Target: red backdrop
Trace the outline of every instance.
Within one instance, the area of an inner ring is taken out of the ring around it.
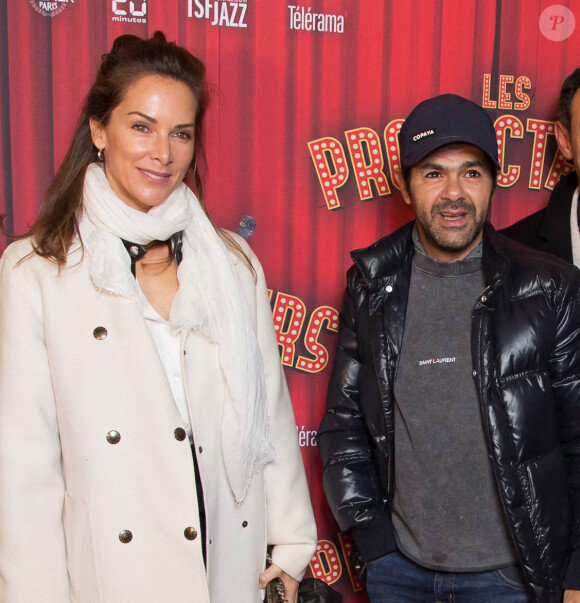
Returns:
[[[320,548],[310,570],[344,594],[345,602],[367,600],[361,585],[352,578],[347,561],[348,540],[341,537],[326,505],[320,485],[321,471],[314,436],[324,408],[325,391],[335,343],[336,319],[351,249],[369,244],[411,218],[392,180],[391,170],[397,161],[396,126],[421,99],[452,91],[482,104],[496,122],[503,166],[491,216],[495,227],[502,227],[543,206],[560,174],[572,169],[557,153],[552,128],[561,81],[580,63],[579,3],[568,0],[556,4],[543,0],[299,0],[295,2],[208,0],[0,0],[0,209],[9,215],[8,226],[21,233],[31,225],[44,190],[66,151],[78,112],[103,54],[121,32],[148,36],[158,28],[206,62],[214,93],[206,130],[209,173],[206,189],[208,208],[219,224],[235,231],[242,216],[253,215],[258,225],[250,242],[262,260],[272,292],[273,312],[296,414],[297,432],[305,461],[319,530]]]

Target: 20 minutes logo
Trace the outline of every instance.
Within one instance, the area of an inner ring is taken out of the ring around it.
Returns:
[[[131,0],[112,0],[112,11],[113,15],[112,20],[117,22],[132,23],[146,23],[147,7],[147,0],[139,0],[135,1]]]

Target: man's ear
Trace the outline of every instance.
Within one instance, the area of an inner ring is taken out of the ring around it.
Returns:
[[[91,134],[92,141],[96,148],[100,150],[106,147],[106,135],[105,130],[102,124],[97,120],[92,117],[89,119],[89,123]]]
[[[394,170],[394,179],[397,185],[400,189],[404,201],[407,205],[411,205],[411,199],[409,193],[408,193],[406,184],[401,171],[400,167],[396,166]]]
[[[556,121],[555,126],[555,135],[558,146],[560,150],[567,160],[571,161],[573,158],[573,152],[570,140],[570,133],[564,126],[560,121]]]

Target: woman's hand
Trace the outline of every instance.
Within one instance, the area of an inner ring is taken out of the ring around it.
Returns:
[[[564,593],[564,597],[563,599],[564,603],[580,603],[580,591],[576,590],[566,590]]]
[[[265,588],[270,581],[278,577],[280,578],[284,587],[285,599],[288,603],[297,603],[297,599],[299,582],[284,572],[279,566],[272,564],[259,576],[259,588]]]

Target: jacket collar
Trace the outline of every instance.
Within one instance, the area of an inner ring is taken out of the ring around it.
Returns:
[[[412,238],[413,227],[415,222],[411,221],[368,247],[351,251],[351,258],[359,270],[368,288],[372,292],[382,286],[385,280],[392,277],[409,265],[414,252],[414,246]],[[509,268],[510,256],[509,250],[514,244],[506,237],[497,232],[487,220],[484,225],[483,242],[483,267],[486,283],[496,286],[504,277]]]
[[[572,258],[570,230],[570,215],[573,195],[578,185],[578,181],[576,173],[572,172],[559,181],[551,195],[538,231],[538,236],[544,240],[547,244],[542,249],[559,255],[566,254],[572,262]]]
[[[486,221],[484,225],[483,238],[483,269],[486,285],[490,285],[495,288],[505,279],[511,264],[511,254],[509,251],[514,244],[511,240],[496,231],[490,222]]]
[[[359,270],[366,284],[371,291],[380,285],[383,279],[392,276],[401,270],[410,260],[414,253],[414,248],[412,236],[414,221],[411,221],[390,234],[377,241],[368,247],[351,251],[351,258]]]
[[[570,210],[572,206],[572,197],[578,185],[578,178],[575,171],[560,180],[550,197],[538,234],[548,241],[561,239],[563,233],[569,233],[570,215]]]

